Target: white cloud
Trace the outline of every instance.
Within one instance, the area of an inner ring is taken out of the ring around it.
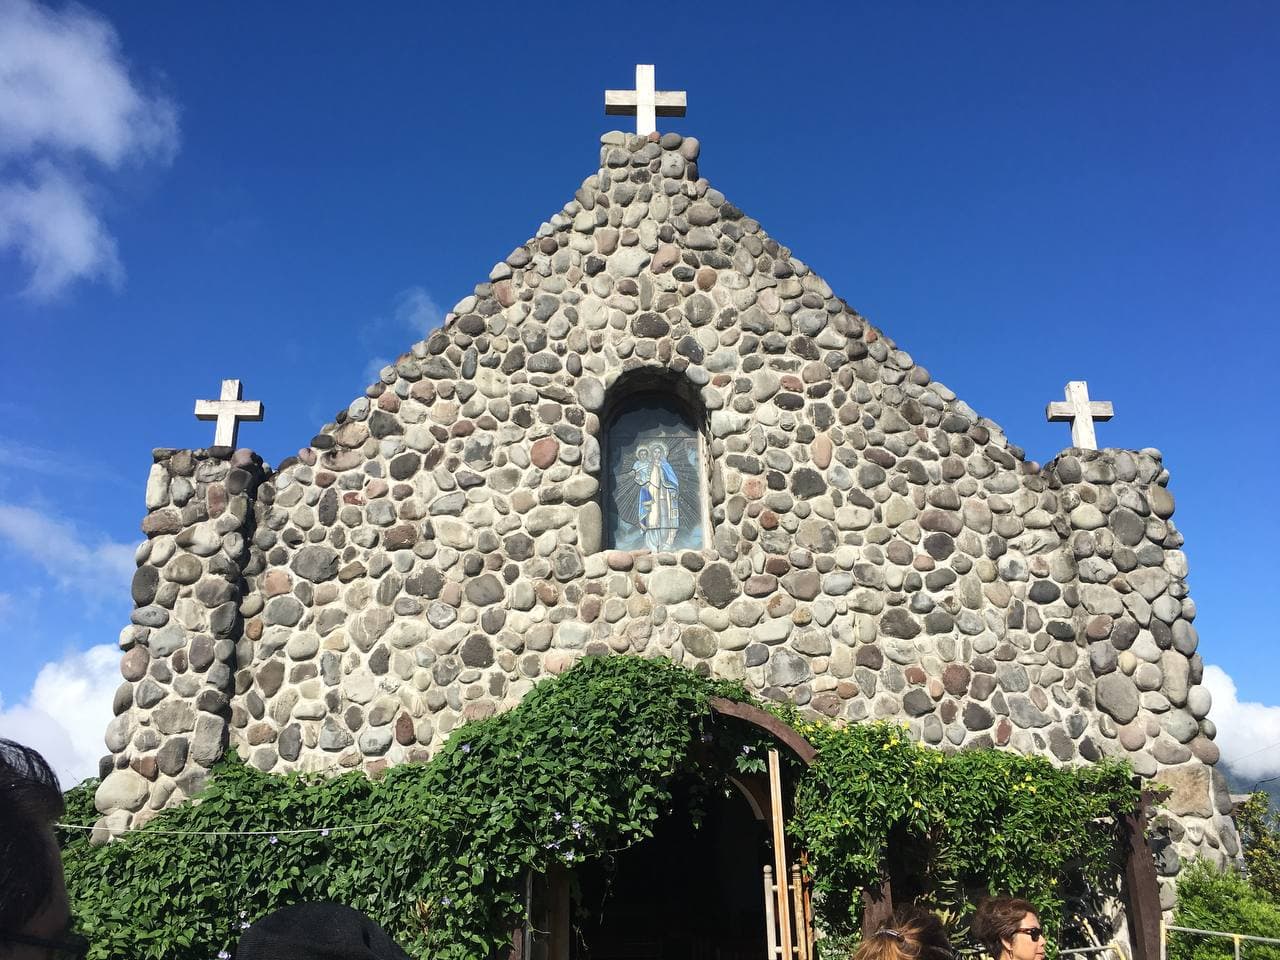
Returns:
[[[365,348],[377,351],[366,362],[362,372],[364,381],[371,383],[378,381],[383,368],[396,360],[385,352],[389,340],[394,337],[394,346],[402,349],[402,330],[407,329],[420,339],[425,337],[443,323],[444,312],[422,286],[412,286],[395,295],[391,317],[380,316],[362,327],[360,338]]]
[[[96,13],[71,4],[57,11],[29,0],[0,0],[0,203],[0,250],[13,250],[32,272],[26,294],[42,301],[58,296],[76,279],[105,279],[117,283],[123,275],[114,242],[95,207],[96,192],[82,170],[86,161],[112,171],[127,163],[170,162],[178,147],[177,109],[168,97],[147,93],[132,79],[114,28]]]
[[[1209,716],[1217,728],[1216,741],[1221,751],[1223,762],[1242,780],[1256,780],[1280,775],[1280,706],[1269,706],[1262,703],[1238,700],[1236,684],[1225,671],[1214,665],[1206,665],[1202,682],[1210,690],[1213,700]]]
[[[112,717],[112,702],[115,690],[121,681],[119,670],[120,652],[114,644],[101,644],[43,665],[24,701],[6,709],[0,702],[0,735],[37,749],[49,762],[66,788],[97,774],[99,758],[107,752],[102,737]]]
[[[126,594],[135,567],[135,545],[103,539],[90,543],[85,540],[72,522],[54,517],[29,507],[0,503],[0,537],[43,569],[62,588],[81,592],[90,600],[115,600]]]
[[[0,183],[0,249],[12,248],[31,272],[26,293],[35,299],[45,301],[55,298],[77,279],[104,279],[116,287],[123,281],[123,269],[118,258],[115,242],[100,219],[90,207],[84,186],[73,182],[65,175],[47,164],[41,164],[34,181]]]
[[[407,326],[422,337],[442,324],[444,313],[423,287],[415,286],[401,292],[397,297],[394,317],[397,321]]]

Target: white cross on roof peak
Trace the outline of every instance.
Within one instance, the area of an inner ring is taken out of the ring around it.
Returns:
[[[1112,402],[1106,401],[1090,401],[1086,381],[1069,381],[1065,392],[1066,400],[1049,403],[1046,408],[1046,417],[1051,422],[1069,421],[1072,426],[1072,443],[1075,448],[1098,450],[1093,421],[1109,421],[1114,415]]]
[[[656,116],[686,116],[686,91],[655,91],[654,68],[652,64],[636,64],[635,90],[605,90],[605,111],[607,115],[636,116],[636,131],[638,135],[645,136],[656,131]]]
[[[195,416],[200,420],[216,420],[214,446],[235,447],[239,421],[261,421],[263,417],[263,404],[258,401],[242,401],[241,396],[242,388],[239,379],[227,379],[222,381],[220,400],[197,400],[195,404]]]

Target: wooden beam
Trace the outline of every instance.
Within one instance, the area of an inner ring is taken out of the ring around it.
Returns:
[[[780,741],[794,752],[807,766],[812,765],[817,756],[817,750],[795,730],[777,718],[760,708],[753,705],[729,700],[725,698],[715,697],[710,702],[713,712],[743,720],[765,731]]]
[[[782,960],[792,960],[792,925],[790,921],[790,906],[787,894],[787,880],[788,874],[786,862],[780,759],[777,750],[771,748],[768,753],[768,767],[770,786],[772,831],[774,850],[779,932]]]
[[[1143,790],[1137,808],[1122,817],[1122,825],[1127,837],[1124,873],[1128,925],[1134,960],[1161,960],[1160,942],[1162,913],[1154,854],[1146,838],[1147,822],[1146,809],[1155,802],[1151,792]]]

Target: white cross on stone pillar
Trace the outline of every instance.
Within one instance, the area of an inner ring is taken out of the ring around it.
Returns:
[[[241,382],[237,379],[222,380],[220,400],[197,400],[195,404],[195,416],[202,421],[216,420],[214,446],[235,447],[239,420],[260,421],[264,418],[262,402],[241,400]]]
[[[682,91],[655,91],[654,65],[636,64],[635,90],[605,90],[605,111],[607,115],[636,116],[636,132],[643,137],[656,131],[656,116],[670,116],[683,117],[686,113],[686,93]]]
[[[1113,404],[1108,401],[1090,401],[1086,381],[1069,381],[1065,392],[1066,400],[1048,403],[1045,415],[1050,422],[1070,421],[1072,425],[1072,443],[1075,448],[1098,450],[1093,421],[1109,421],[1113,416]]]

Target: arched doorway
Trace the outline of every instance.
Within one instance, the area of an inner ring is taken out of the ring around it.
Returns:
[[[770,774],[728,774],[713,777],[683,776],[672,781],[672,810],[654,826],[651,838],[579,867],[530,878],[527,894],[530,921],[515,939],[509,960],[756,960],[771,953],[789,960],[793,952],[778,945],[780,929],[796,932],[796,960],[808,960],[809,952],[799,944],[812,944],[811,920],[802,908],[794,921],[780,922],[781,898],[790,902],[795,889],[784,885],[781,891],[766,886],[780,865],[794,862],[777,850],[783,819],[790,806],[790,785],[783,776],[779,750],[804,767],[813,761],[816,751],[796,731],[756,706],[716,698],[712,703],[717,725],[747,724],[768,734],[780,749],[770,751]]]
[[[696,796],[694,784],[675,784],[673,811],[657,824],[652,838],[574,872],[572,934],[569,950],[570,960],[758,960],[767,936],[761,879],[763,867],[772,862],[768,824],[756,818],[746,798],[736,790],[719,790],[715,796]]]

